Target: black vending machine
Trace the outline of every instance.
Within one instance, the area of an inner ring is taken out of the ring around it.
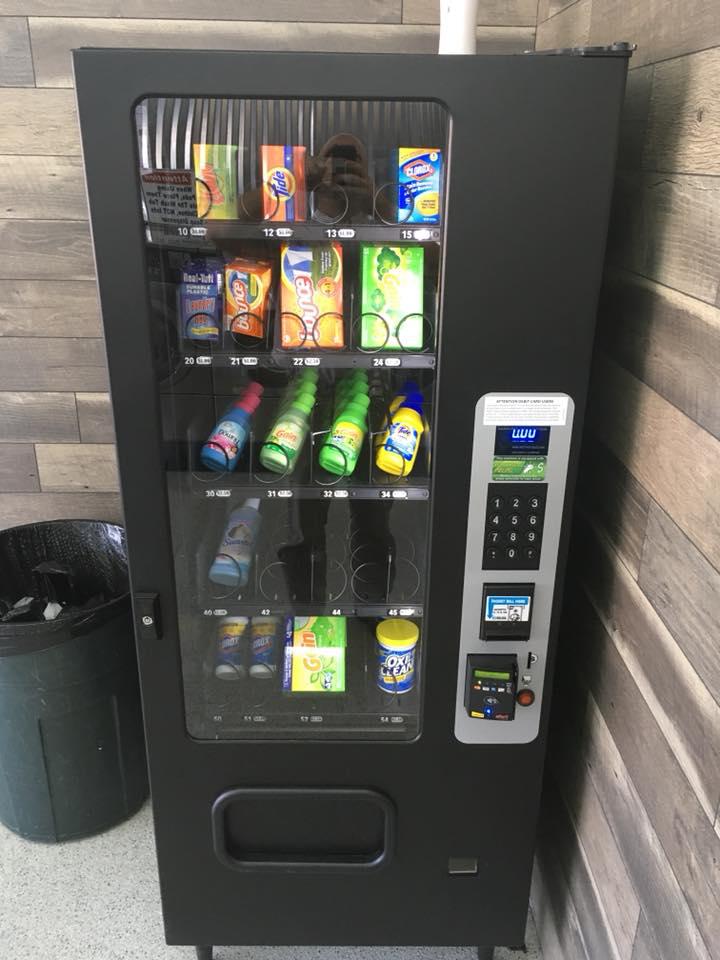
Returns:
[[[623,44],[521,56],[396,56],[83,49],[73,57],[119,454],[167,942],[196,946],[199,958],[211,958],[213,944],[471,945],[490,958],[493,946],[523,943],[567,542],[629,49]]]

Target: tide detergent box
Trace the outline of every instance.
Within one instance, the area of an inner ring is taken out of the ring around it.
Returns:
[[[306,217],[305,160],[306,147],[302,146],[276,145],[261,145],[261,152],[263,219],[283,222],[304,221]]]
[[[223,263],[222,259],[209,257],[186,261],[181,268],[181,280],[177,289],[177,305],[181,336],[186,339],[216,342],[220,340],[222,316],[222,305]]]
[[[284,244],[281,249],[281,293],[280,298],[281,320],[281,347],[285,349],[308,348],[325,348],[338,349],[344,347],[343,292],[343,263],[341,245],[334,243],[308,245]]]
[[[290,692],[345,692],[346,617],[295,617],[292,635],[286,634],[283,670],[283,689]]]
[[[268,301],[272,278],[272,269],[270,264],[262,261],[245,258],[237,258],[225,265],[224,329],[229,332],[262,339],[265,334]]]
[[[442,165],[442,153],[439,149],[422,147],[399,147],[398,152],[398,222],[403,223],[438,223],[440,218],[440,189]]]
[[[361,349],[421,350],[423,346],[424,328],[423,305],[423,283],[424,251],[422,246],[399,247],[370,244],[363,244],[361,250]]]
[[[205,219],[237,219],[237,145],[193,144],[196,203],[198,217]]]

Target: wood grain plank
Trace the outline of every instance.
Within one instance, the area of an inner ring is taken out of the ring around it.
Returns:
[[[42,492],[70,492],[79,491],[102,492],[115,492],[119,490],[119,486],[115,448],[113,444],[36,444],[35,449]]]
[[[3,119],[1,152],[5,155],[63,155],[80,156],[81,150],[74,95],[71,90],[0,89],[0,115]],[[22,177],[22,162],[19,160],[18,177]]]
[[[544,823],[541,821],[541,831],[538,835],[531,893],[531,900],[537,928],[543,951],[543,960],[569,960],[589,960],[582,935],[578,916],[552,840],[544,831]]]
[[[604,444],[588,433],[583,446],[578,482],[578,496],[584,510],[598,523],[633,576],[637,578],[643,547],[650,497],[646,491]]]
[[[640,910],[639,901],[625,863],[592,782],[584,778],[581,782],[565,779],[563,785],[563,795],[572,819],[572,826],[582,847],[606,920],[608,930],[613,939],[618,956],[624,960],[631,958]]]
[[[632,69],[628,74],[620,124],[617,165],[618,169],[627,172],[641,170],[650,106],[650,102],[655,65]]]
[[[101,337],[102,333],[96,283],[92,281],[76,281],[32,279],[28,280],[0,280],[0,336],[45,337],[60,337],[70,335],[74,337]]]
[[[537,22],[539,23],[557,14],[578,0],[539,0],[537,7]]]
[[[477,24],[482,25],[510,25],[535,27],[537,0],[479,0]],[[402,14],[403,23],[414,24],[439,24],[439,5],[437,0],[404,0]]]
[[[113,413],[109,395],[105,393],[77,393],[76,398],[81,441],[87,443],[105,443],[114,442],[115,437]]]
[[[65,391],[71,387],[77,390],[92,392],[108,390],[108,383],[104,343],[101,339],[79,338],[55,338],[49,339],[8,337],[3,339],[0,351],[0,383],[6,391]]]
[[[720,438],[720,388],[717,383],[720,366],[720,309],[666,287],[624,271],[606,271],[600,302],[598,320],[598,340],[610,356],[715,436]]]
[[[574,719],[569,742],[581,768],[582,776],[590,779],[597,793],[610,826],[624,855],[626,865],[644,911],[654,930],[662,958],[692,958],[696,960],[714,960],[698,928],[678,881],[602,714],[591,695],[587,702],[587,716]],[[553,768],[557,777],[565,777],[573,759],[565,750],[557,750],[562,744],[557,740],[553,757]],[[580,673],[576,674],[575,683],[581,686],[588,673],[584,665],[578,664]]]
[[[0,86],[7,87],[30,87],[34,85],[34,76],[27,21],[24,17],[0,17]]]
[[[44,278],[56,278],[60,280],[86,280],[94,278],[94,269],[89,228],[87,222],[42,220],[0,220],[0,279],[33,279],[40,272]]]
[[[85,493],[51,494],[46,493],[0,494],[0,528],[6,528],[21,524],[54,519],[87,519],[104,520],[122,523],[123,519],[121,502],[118,494]]]
[[[31,492],[40,490],[34,448],[31,443],[0,443],[0,492]]]
[[[610,623],[603,623],[588,612],[583,618],[582,657],[576,651],[576,665],[587,678],[592,694],[639,799],[669,862],[705,943],[720,948],[720,905],[717,898],[720,878],[720,839],[714,832],[712,822],[703,810],[673,751],[674,746],[665,738],[646,701],[647,692],[642,686],[641,670],[648,668],[648,661],[634,661],[618,649],[618,630],[609,635]],[[628,852],[621,840],[626,861],[631,872]],[[707,737],[717,736],[716,728],[707,730]],[[663,696],[662,688],[658,687],[658,698]],[[644,894],[635,883],[639,896]]]
[[[637,935],[633,951],[631,960],[665,960],[661,956],[654,936],[652,930],[648,921],[644,914],[641,914]]]
[[[112,47],[248,50],[311,50],[349,52],[434,53],[437,49],[438,29],[434,26],[387,24],[286,23],[176,20],[29,18],[37,87],[69,87],[72,82],[70,50],[83,46]],[[534,31],[531,27],[483,26],[477,30],[479,52],[516,54],[532,46]]]
[[[663,510],[653,503],[650,508],[646,541],[638,578],[639,585],[716,701],[720,703],[720,663],[715,645],[708,640],[720,634],[720,574],[695,547]]]
[[[31,156],[22,158],[22,190],[18,190],[18,158],[14,156],[0,156],[0,217],[8,219],[87,220],[87,207],[82,160],[78,157],[53,157]]]
[[[720,175],[720,46],[716,48],[658,64],[654,71],[643,157],[643,167],[648,170],[713,175]]]
[[[629,710],[636,717],[634,735],[639,739],[639,717],[645,702],[654,722],[664,734],[667,749],[689,782],[708,821],[713,822],[720,797],[720,707],[647,598],[606,542],[589,523],[584,529],[581,549],[574,558],[585,590],[615,646],[613,651],[604,651],[608,663],[617,651],[644,699],[644,703],[636,696],[637,703],[617,704],[618,713]],[[649,755],[650,768],[637,768],[644,773],[648,787],[653,778],[653,761],[660,762],[660,756]],[[720,864],[716,864],[717,875],[720,882]]]
[[[716,303],[720,282],[720,178],[675,174],[619,173],[616,179],[608,247],[608,260],[612,263],[710,303]]]
[[[543,830],[556,849],[560,868],[563,872],[578,919],[584,944],[589,957],[602,957],[606,960],[629,960],[629,954],[621,955],[615,942],[609,932],[607,919],[583,847],[575,830],[564,801],[561,797],[553,776],[544,780],[541,814]]]
[[[47,441],[59,442],[64,441],[76,441],[80,440],[75,400],[73,393],[63,393],[1,392],[0,397],[0,441],[28,441],[32,442]]]
[[[691,539],[716,568],[720,568],[720,484],[716,481],[720,473],[720,447],[717,440],[671,404],[597,350],[589,411],[589,423],[592,430],[612,451],[659,504]]]
[[[631,61],[632,68],[720,45],[720,18],[717,14],[717,5],[711,0],[686,0],[682,3],[668,4],[667,0],[643,0],[639,2],[624,0],[593,0],[589,39],[592,44],[608,44],[619,39],[637,42],[638,48]]]
[[[20,14],[27,16],[131,18],[135,17],[176,18],[204,20],[217,19],[244,21],[263,20],[274,21],[381,22],[400,22],[401,0],[369,0],[361,5],[348,4],[346,0],[305,0],[301,5],[295,0],[265,0],[261,5],[253,0],[154,0],[151,10],[144,0],[0,0],[0,14]]]
[[[592,0],[578,0],[544,22],[538,23],[536,35],[536,49],[541,50],[585,45],[589,42],[592,7]]]

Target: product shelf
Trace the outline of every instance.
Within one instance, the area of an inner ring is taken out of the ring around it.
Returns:
[[[428,225],[416,224],[326,224],[309,221],[284,223],[267,221],[251,223],[233,220],[215,220],[206,223],[188,222],[184,224],[150,224],[146,227],[151,245],[162,247],[186,247],[194,249],[211,248],[228,241],[268,241],[306,243],[322,243],[330,240],[345,243],[439,243],[442,238],[442,226],[437,224]]]

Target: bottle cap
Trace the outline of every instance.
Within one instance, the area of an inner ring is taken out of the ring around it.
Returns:
[[[260,498],[248,498],[243,502],[242,508],[249,507],[257,511],[259,510]]]
[[[233,407],[243,409],[246,413],[251,414],[256,410],[260,403],[261,398],[259,394],[255,393],[248,393],[240,400],[235,402]]]
[[[419,392],[415,392],[408,395],[401,404],[401,408],[407,408],[411,409],[420,415],[424,412],[422,411],[423,397]]]
[[[294,408],[300,410],[303,414],[308,415],[312,412],[314,405],[314,398],[306,395],[300,395],[291,402],[290,409]]]
[[[246,389],[246,394],[255,394],[258,396],[262,396],[264,389],[263,385],[256,381],[250,381]]]
[[[371,400],[367,394],[358,392],[353,394],[348,403],[348,406],[357,406],[362,408],[363,412],[367,411]]]
[[[403,619],[387,619],[380,622],[376,628],[376,635],[378,640],[383,646],[398,650],[406,650],[411,649],[416,645],[419,634],[418,626],[411,621]]]

